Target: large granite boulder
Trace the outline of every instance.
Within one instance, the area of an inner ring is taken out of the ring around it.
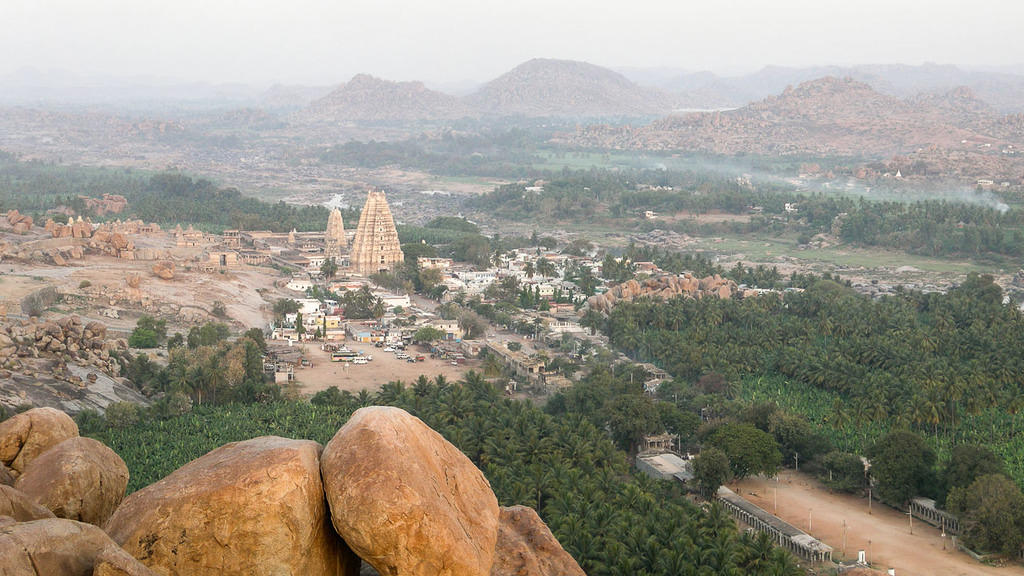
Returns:
[[[388,407],[369,407],[358,410],[325,447],[321,466],[333,524],[337,531],[359,556],[382,574],[397,576],[487,576],[490,572],[497,536],[499,510],[496,499],[485,477],[464,454],[418,419],[400,409]]]
[[[74,437],[61,442],[30,462],[16,482],[15,487],[22,491],[34,501],[52,511],[57,517],[75,520],[101,526],[105,523],[124,498],[129,478],[129,472],[125,463],[113,450],[92,438]]]
[[[10,486],[0,485],[0,517],[7,516],[18,522],[22,522],[50,518],[54,518],[54,513],[36,503],[24,493]]]
[[[0,423],[0,462],[12,469],[16,473],[22,473],[29,462],[50,448],[65,440],[79,435],[77,424],[64,412],[51,408],[35,408],[14,416]]]
[[[92,576],[157,576],[157,574],[116,545],[112,544],[97,556]]]
[[[331,529],[320,473],[320,445],[313,441],[262,437],[246,441],[227,444],[189,463],[158,482],[128,496],[110,519],[105,528],[117,544],[159,574],[188,576],[275,575],[357,575],[360,562]]]
[[[69,520],[52,518],[5,525],[0,528],[0,574],[7,576],[92,576],[98,556],[106,549],[114,545],[110,538],[98,527]]]
[[[545,524],[533,509],[525,506],[501,507],[498,536],[491,576],[586,576],[576,561],[564,550]]]

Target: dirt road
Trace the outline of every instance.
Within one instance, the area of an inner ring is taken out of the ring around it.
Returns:
[[[741,495],[769,512],[775,511],[777,487],[777,515],[793,525],[806,531],[834,548],[833,559],[856,560],[857,550],[865,550],[872,566],[883,571],[893,567],[898,576],[946,576],[989,575],[1012,576],[1024,575],[1024,567],[1013,565],[994,567],[982,565],[962,552],[954,552],[950,536],[943,537],[940,531],[915,518],[911,535],[908,515],[875,502],[869,516],[867,498],[843,494],[833,494],[811,477],[790,471],[780,473],[778,482],[761,478],[746,479],[733,488]],[[846,524],[846,554],[843,556],[844,520]]]

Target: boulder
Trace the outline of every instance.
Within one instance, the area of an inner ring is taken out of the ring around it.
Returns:
[[[54,514],[47,509],[33,502],[29,496],[18,490],[12,487],[4,485],[0,485],[0,516],[6,516],[11,517],[18,522],[24,522],[49,518],[54,518]]]
[[[497,537],[498,511],[497,501],[485,477],[463,453],[417,418],[398,408],[374,406],[358,409],[325,447],[321,466],[333,524],[338,533],[358,555],[382,574],[408,576],[464,576],[489,574]]]
[[[53,408],[35,408],[14,416],[0,423],[0,462],[18,473],[23,472],[28,463],[50,448],[69,438],[77,437],[79,433],[76,423],[65,413]]]
[[[159,262],[154,264],[152,268],[153,274],[164,280],[170,280],[174,278],[175,272],[175,266],[173,262]]]
[[[498,535],[494,561],[490,572],[491,576],[586,576],[578,564],[562,547],[545,524],[533,509],[525,506],[501,507]]]
[[[181,467],[167,477],[127,497],[108,522],[105,529],[118,544],[156,572],[166,575],[351,575],[358,574],[359,561],[331,529],[319,467],[320,445],[313,441],[262,437],[246,441],[227,444]]]
[[[92,576],[157,576],[156,572],[147,567],[119,547],[113,544],[106,548],[97,556]]]
[[[15,484],[15,488],[22,491],[34,501],[50,510],[58,517],[102,526],[124,498],[130,473],[122,459],[108,447],[91,438],[75,437],[61,442],[30,462]]]
[[[0,529],[0,572],[5,576],[91,576],[98,556],[106,549],[114,545],[108,536],[98,527],[65,519],[51,518],[7,525]]]

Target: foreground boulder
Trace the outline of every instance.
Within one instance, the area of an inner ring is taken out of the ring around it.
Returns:
[[[325,576],[358,574],[359,561],[331,529],[318,463],[321,447],[316,442],[275,437],[261,437],[246,441],[227,444],[189,463],[162,480],[128,496],[110,519],[105,529],[118,544],[156,572],[165,575],[227,576],[236,575],[296,575]]]
[[[498,537],[494,561],[491,571],[491,576],[586,576],[578,564],[563,548],[534,510],[526,506],[501,507]]]
[[[382,574],[401,576],[487,576],[490,572],[497,536],[499,506],[487,480],[465,455],[424,423],[401,409],[375,406],[359,409],[325,447],[321,465],[334,528],[360,557]]]
[[[69,520],[52,518],[27,522],[10,524],[0,527],[0,574],[7,576],[91,576],[101,555],[117,547],[99,527]],[[126,566],[135,571],[124,572],[124,576],[152,576],[144,567],[123,558]]]
[[[30,497],[13,487],[0,485],[0,517],[7,516],[18,522],[22,522],[50,518],[54,518],[54,514],[49,510],[35,503]]]
[[[154,572],[116,545],[111,545],[103,550],[97,557],[92,576],[158,576]]]
[[[112,514],[124,497],[129,478],[129,472],[125,463],[113,450],[92,438],[74,437],[61,442],[30,462],[16,482],[15,487],[25,493],[34,501],[50,510],[58,517],[102,526]]]
[[[28,463],[50,448],[65,440],[79,435],[77,424],[64,412],[51,408],[35,408],[14,416],[0,423],[0,462],[19,474],[23,472]]]

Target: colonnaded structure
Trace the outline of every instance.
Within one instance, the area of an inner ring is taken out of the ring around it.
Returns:
[[[349,257],[351,271],[366,275],[393,268],[397,264],[404,262],[404,258],[397,232],[384,192],[370,190],[361,213]]]

